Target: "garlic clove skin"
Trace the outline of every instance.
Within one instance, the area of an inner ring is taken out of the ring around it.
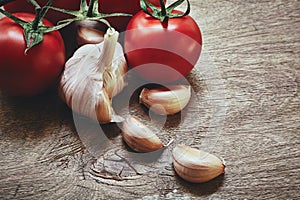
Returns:
[[[183,85],[174,85],[172,86],[168,86],[167,88],[163,87],[159,88],[151,89],[144,88],[141,92],[139,97],[140,101],[140,103],[144,104],[145,106],[155,113],[161,115],[171,115],[175,114],[179,112],[185,108],[189,102],[191,97],[191,86]]]
[[[123,122],[122,133],[123,140],[127,143],[127,145],[135,151],[144,153],[148,152],[152,152],[160,149],[163,148],[163,144],[161,140],[146,126],[136,117],[134,116],[130,116]]]
[[[173,150],[172,154],[173,156],[173,165],[176,173],[182,178],[187,181],[195,183],[201,183],[209,181],[224,173],[225,165],[223,161],[219,158],[211,154],[188,146],[182,145],[177,145]]]
[[[77,41],[78,45],[92,44],[96,44],[102,42],[104,39],[104,32],[100,31],[96,29],[84,26],[78,26],[77,31]]]

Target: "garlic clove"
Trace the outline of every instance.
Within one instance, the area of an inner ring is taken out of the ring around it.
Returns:
[[[155,113],[161,115],[170,115],[175,114],[179,112],[185,108],[189,102],[191,97],[191,86],[181,85],[173,85],[175,86],[170,86],[167,88],[163,87],[159,88],[151,89],[144,88],[141,92],[139,98],[140,99],[140,103],[144,104],[144,105]]]
[[[105,70],[103,73],[103,86],[106,90],[109,97],[110,98],[112,98],[116,92],[114,92],[116,84],[117,84],[117,79],[116,74],[109,70]]]
[[[114,67],[108,70],[105,70],[103,73],[103,86],[106,90],[109,97],[110,98],[112,98],[121,92],[126,85],[125,80],[126,73],[127,69],[126,61],[120,60],[120,59],[115,62],[120,62],[118,63],[113,63],[113,65]],[[123,67],[117,67],[119,66],[125,66]],[[120,63],[121,62],[126,62],[124,63]]]
[[[111,121],[114,114],[113,107],[112,109],[111,102],[108,95],[107,96],[107,91],[106,93],[104,89],[104,91],[100,92],[97,98],[98,98],[96,102],[96,110],[95,112],[97,116],[97,120],[101,122],[102,121],[107,122]]]
[[[176,172],[180,177],[187,181],[195,183],[201,183],[209,181],[224,173],[225,165],[223,161],[219,158],[211,154],[188,146],[182,145],[177,145],[173,150],[173,165]]]
[[[96,29],[84,26],[78,26],[77,31],[77,39],[78,45],[91,44],[96,44],[102,42],[104,39],[104,32],[100,31]]]
[[[162,141],[146,126],[136,117],[134,116],[130,116],[124,121],[122,129],[123,133],[122,134],[123,139],[127,144],[132,149],[137,152],[142,152],[146,153],[147,152],[152,152],[160,149],[164,146],[163,145]]]

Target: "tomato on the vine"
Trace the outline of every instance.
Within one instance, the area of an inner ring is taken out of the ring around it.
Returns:
[[[127,0],[126,2],[123,0],[99,0],[99,11],[102,13],[125,13],[134,15],[141,10],[140,4],[140,0]],[[111,18],[107,18],[108,22],[110,23],[112,27],[116,28],[119,31],[125,31],[127,25],[131,18],[132,17],[109,17]],[[149,2],[156,6],[160,6],[159,0],[149,0]]]
[[[140,5],[140,0],[127,0],[126,2],[123,0],[98,0],[99,7],[99,11],[106,14],[119,12],[120,13],[125,13],[134,15],[141,10]],[[16,0],[3,6],[9,12],[26,12],[35,13],[34,6],[29,2],[25,0]],[[80,5],[80,0],[54,0],[52,6],[55,7],[60,8],[68,10],[78,10]],[[124,31],[131,17],[112,17],[107,19],[111,24],[115,28],[120,31]],[[67,14],[50,9],[46,16],[48,20],[55,24],[59,21],[66,19],[73,17]],[[44,6],[47,4],[48,0],[36,0],[40,6]],[[149,0],[149,2],[157,6],[159,5],[159,0]],[[87,0],[88,4],[91,0]]]
[[[12,13],[19,12],[24,12],[35,13],[35,9],[33,5],[29,2],[26,0],[15,0],[15,1],[5,4],[4,7],[5,10]],[[54,0],[52,6],[55,7],[71,10],[75,10],[79,9],[80,4],[80,0]],[[46,15],[46,19],[50,21],[55,24],[59,21],[62,20],[72,17],[72,16],[63,13],[50,9]],[[49,0],[36,0],[37,2],[41,7],[46,5]]]
[[[165,7],[161,9],[157,8],[151,14],[147,6],[143,10],[139,12],[130,20],[125,33],[124,44],[124,48],[129,65],[143,78],[152,81],[165,83],[180,80],[190,72],[198,61],[201,52],[202,40],[200,29],[192,17],[188,16],[190,4],[188,2],[188,9],[185,13],[175,10],[166,8]],[[166,13],[158,13],[165,9]]]
[[[63,40],[59,32],[57,31],[53,31],[45,34],[42,42],[31,48],[25,53],[26,46],[26,42],[24,38],[24,31],[22,27],[14,21],[7,17],[0,19],[0,90],[10,95],[17,96],[30,96],[39,94],[43,92],[56,82],[64,66],[65,60],[65,48]],[[16,13],[13,15],[27,22],[31,22],[35,19],[35,15],[30,13]],[[52,26],[54,25],[44,18],[43,24],[47,26]]]

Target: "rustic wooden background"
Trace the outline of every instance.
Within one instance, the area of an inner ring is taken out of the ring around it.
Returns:
[[[39,97],[27,99],[21,98],[12,98],[0,93],[0,146],[1,150],[0,169],[0,199],[300,199],[300,103],[299,99],[300,29],[300,0],[266,0],[258,1],[226,0],[190,0],[192,7],[191,16],[195,18],[202,30],[204,43],[202,56],[196,68],[188,78],[193,88],[193,98],[188,108],[180,114],[166,118],[153,115],[137,103],[138,91],[134,93],[129,102],[129,112],[140,116],[145,123],[152,124],[164,142],[174,138],[174,143],[163,152],[139,156],[132,153],[121,140],[119,127],[115,124],[101,126],[105,135],[97,134],[100,126],[75,115],[73,120],[72,113],[58,97],[54,89],[48,93]],[[176,176],[171,165],[170,151],[177,143],[184,143],[208,151],[225,159],[227,165],[225,174],[205,184],[192,184],[184,181]],[[114,104],[122,115],[123,108],[116,98]],[[128,92],[120,97],[128,97]]]

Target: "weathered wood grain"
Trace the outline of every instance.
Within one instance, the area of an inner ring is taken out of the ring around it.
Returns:
[[[0,199],[300,199],[300,109],[299,88],[300,78],[299,74],[300,54],[300,0],[267,0],[259,1],[225,0],[220,1],[212,0],[191,0],[192,10],[191,14],[200,26],[203,34],[203,54],[196,68],[188,78],[193,88],[193,98],[188,108],[181,114],[165,118],[148,114],[146,109],[137,104],[137,91],[129,101],[130,112],[138,115],[147,123],[159,130],[158,134],[166,144],[173,137],[175,142],[164,151],[153,155],[132,155],[121,139],[120,130],[116,124],[102,125],[105,135],[99,135],[99,126],[76,115],[73,120],[72,113],[57,96],[55,90],[37,98],[27,99],[15,99],[0,93],[0,146],[1,150],[0,171]],[[190,184],[177,177],[172,169],[170,151],[177,143],[185,143],[208,151],[224,158],[227,165],[225,174],[206,184]],[[131,93],[130,87],[113,102],[120,113],[126,115],[126,106],[121,101]]]

